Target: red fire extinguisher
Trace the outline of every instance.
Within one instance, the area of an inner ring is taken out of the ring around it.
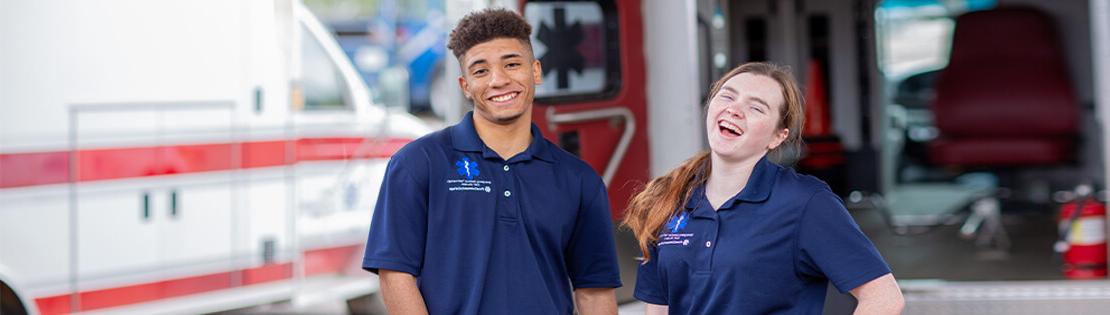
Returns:
[[[1078,197],[1074,200],[1063,204],[1060,210],[1059,220],[1060,228],[1060,238],[1056,245],[1056,251],[1062,254],[1064,263],[1063,270],[1066,277],[1070,279],[1105,279],[1107,275],[1106,209],[1103,203],[1096,200],[1090,195],[1090,186],[1077,188]]]

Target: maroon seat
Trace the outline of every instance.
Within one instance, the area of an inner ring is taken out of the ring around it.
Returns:
[[[1029,8],[1001,8],[993,10],[973,12],[957,17],[949,64],[938,76],[933,111],[940,138],[930,144],[930,157],[934,164],[980,168],[1061,164],[1073,161],[1078,127],[1078,105],[1067,74],[1066,66],[1051,19],[1042,12]]]

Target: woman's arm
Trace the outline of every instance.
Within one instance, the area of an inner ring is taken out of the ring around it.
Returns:
[[[900,314],[904,306],[904,298],[892,274],[889,273],[880,277],[870,281],[850,291],[851,294],[857,298],[858,304],[855,310],[854,314]]]

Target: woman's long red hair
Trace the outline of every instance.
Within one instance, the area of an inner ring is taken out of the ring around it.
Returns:
[[[689,199],[692,192],[695,188],[705,183],[710,166],[709,151],[703,151],[679,165],[668,173],[652,180],[638,193],[631,199],[625,214],[623,225],[631,230],[636,238],[645,262],[651,259],[649,249],[658,239],[658,234],[662,226],[682,207],[684,202]]]

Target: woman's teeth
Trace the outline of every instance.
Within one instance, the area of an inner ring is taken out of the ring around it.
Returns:
[[[726,121],[721,121],[719,124],[720,129],[722,130],[738,136],[742,134],[742,133],[741,129],[737,126],[733,124]]]

